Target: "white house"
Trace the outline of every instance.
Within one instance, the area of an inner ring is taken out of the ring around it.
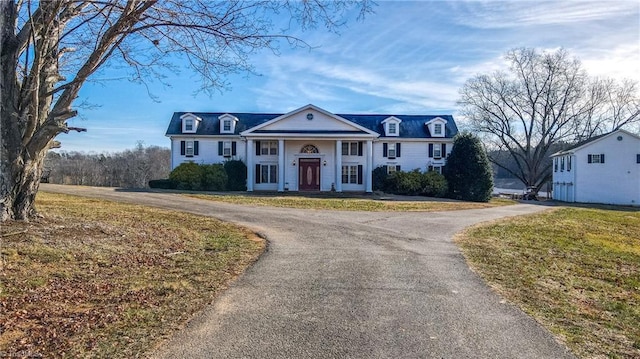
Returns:
[[[385,166],[388,172],[414,169],[440,171],[445,163],[446,155],[451,152],[454,136],[459,132],[452,116],[334,114],[313,105],[308,105],[285,114],[175,112],[171,120],[166,135],[171,139],[172,159],[172,169],[187,161],[204,164],[219,163],[232,159],[241,160],[247,165],[247,190],[284,191],[372,191],[372,172],[375,167]]]
[[[607,134],[593,138],[552,155],[553,165],[553,198],[560,201],[627,205],[640,206],[640,137],[623,130],[618,130]]]

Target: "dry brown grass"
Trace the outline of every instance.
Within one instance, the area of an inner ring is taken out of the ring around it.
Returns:
[[[243,229],[207,217],[93,199],[45,193],[38,193],[37,209],[45,216],[29,223],[11,222],[2,224],[0,299],[0,356],[88,357],[121,358],[139,357],[182,324],[213,299],[215,295],[257,258],[264,249],[265,242]]]
[[[296,195],[236,195],[190,194],[187,196],[208,200],[236,204],[258,206],[266,206],[290,208],[353,211],[421,211],[428,212],[488,208],[515,204],[517,202],[507,199],[493,198],[487,203],[459,201],[432,198],[420,201],[404,201],[355,198],[327,198]]]
[[[500,293],[547,327],[569,346],[576,355],[583,358],[640,358],[640,211],[631,209],[564,208],[535,215],[510,219],[472,228],[456,238],[471,266]]]

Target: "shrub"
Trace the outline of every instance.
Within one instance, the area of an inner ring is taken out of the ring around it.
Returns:
[[[169,179],[175,183],[176,183],[176,189],[198,190],[202,189],[202,181],[203,175],[201,166],[192,162],[186,162],[181,164],[172,171],[169,176]]]
[[[160,179],[156,180],[149,180],[148,184],[150,188],[167,189],[174,189],[178,186],[177,185],[176,183],[169,179]]]
[[[404,195],[419,195],[422,191],[422,181],[421,179],[422,175],[419,169],[408,172],[397,171],[388,176],[386,181],[387,185],[385,186],[386,190],[392,193]]]
[[[224,163],[224,168],[226,172],[228,178],[227,185],[226,189],[230,191],[246,191],[247,168],[244,162],[237,160],[229,160]]]
[[[380,166],[376,168],[375,168],[372,173],[372,189],[375,191],[385,191],[385,185],[388,175],[386,166]]]
[[[447,195],[448,189],[448,185],[445,177],[441,174],[434,171],[430,171],[422,174],[422,195],[432,197],[443,197]]]
[[[207,165],[200,165],[202,175],[201,188],[205,190],[214,191],[221,191],[225,190],[227,186],[227,182],[228,178],[224,168],[222,164],[209,164]]]
[[[454,140],[454,145],[451,153],[447,158],[447,164],[444,168],[444,174],[449,187],[448,196],[454,199],[466,200],[480,202],[486,202],[490,200],[493,189],[493,178],[490,164],[485,151],[479,139],[471,133],[460,133]]]

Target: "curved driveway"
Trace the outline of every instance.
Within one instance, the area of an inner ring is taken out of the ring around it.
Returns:
[[[423,212],[346,212],[241,206],[194,199],[174,194],[122,191],[106,188],[42,185],[40,190],[74,194],[161,207],[210,216],[242,225],[264,234],[271,244],[262,258],[202,312],[152,354],[154,358],[572,358],[571,354],[532,319],[494,293],[468,267],[460,252],[451,239],[453,234],[467,226],[483,221],[539,211],[543,207],[531,205],[519,205],[487,209],[429,213]]]

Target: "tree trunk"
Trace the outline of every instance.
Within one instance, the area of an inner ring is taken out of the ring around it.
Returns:
[[[6,156],[9,151],[6,151],[7,147],[13,147],[3,142],[1,165],[1,184],[0,193],[2,197],[0,200],[0,220],[5,221],[9,219],[20,220],[28,220],[36,215],[34,203],[40,182],[40,177],[42,173],[42,168],[46,150],[39,153],[33,158],[26,161],[22,155]],[[15,157],[13,161],[9,160],[9,157]]]
[[[39,141],[34,141],[24,136],[34,123],[42,123],[44,118],[48,115],[48,111],[37,111],[35,106],[28,106],[21,109],[20,103],[21,95],[16,74],[20,45],[14,31],[13,25],[17,16],[14,1],[0,1],[0,133],[1,137],[0,152],[0,221],[5,221],[10,219],[21,220],[27,220],[36,215],[34,204],[36,194],[39,186],[43,163],[49,144],[58,132],[49,128]],[[46,71],[38,71],[38,76],[47,76]],[[46,106],[51,102],[43,100],[40,104]],[[37,91],[42,88],[32,85],[33,91]]]

